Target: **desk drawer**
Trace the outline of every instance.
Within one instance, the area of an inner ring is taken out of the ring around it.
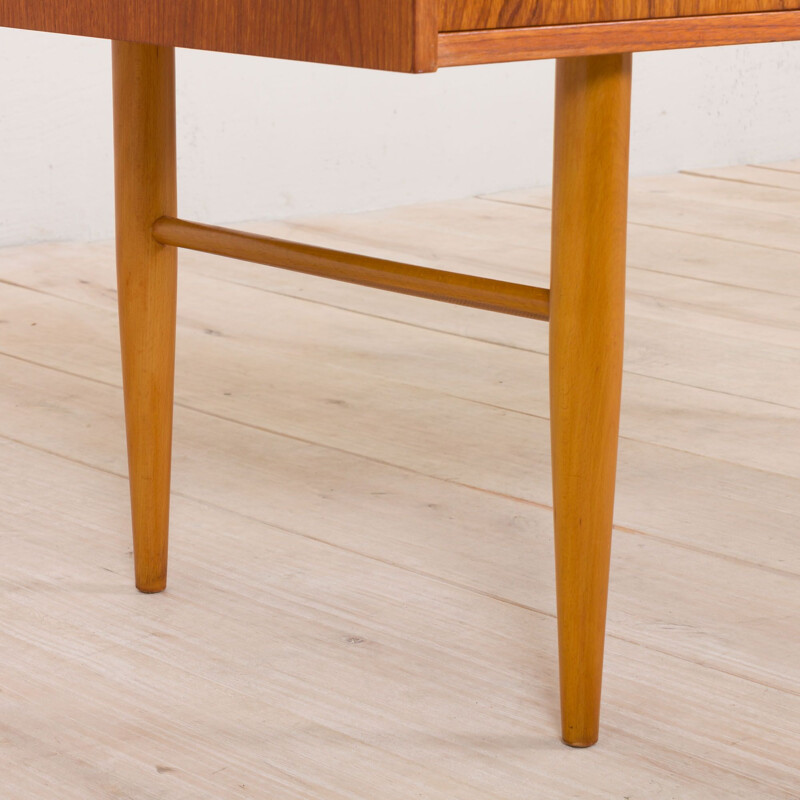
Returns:
[[[629,20],[800,9],[800,0],[543,0],[440,0],[439,13],[439,31],[456,31],[617,21]]]

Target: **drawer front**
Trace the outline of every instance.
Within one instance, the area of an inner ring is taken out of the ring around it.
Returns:
[[[737,13],[791,10],[800,10],[800,0],[440,0],[439,31],[455,31],[585,23]]]

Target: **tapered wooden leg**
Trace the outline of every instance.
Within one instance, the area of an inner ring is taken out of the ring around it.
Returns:
[[[136,586],[141,592],[162,592],[166,584],[171,454],[176,310],[177,249],[162,245],[151,234],[152,223],[162,215],[177,215],[176,190],[174,52],[172,48],[113,42],[113,68],[118,291],[132,514]]]
[[[558,62],[554,182],[550,344],[551,420],[562,720],[562,733],[565,743],[582,748],[596,743],[598,734],[622,374],[631,70],[630,54],[563,59]]]

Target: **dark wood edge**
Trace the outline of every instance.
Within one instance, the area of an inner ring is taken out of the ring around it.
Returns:
[[[800,40],[800,11],[784,11],[657,19],[616,22],[439,33],[438,67],[442,67],[640,51],[662,50],[752,43]]]
[[[411,72],[418,73],[432,72],[437,70],[438,48],[438,5],[436,0],[414,0],[414,15],[413,46]]]

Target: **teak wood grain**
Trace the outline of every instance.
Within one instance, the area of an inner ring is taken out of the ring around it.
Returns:
[[[793,10],[800,9],[800,0],[568,0],[561,2],[542,2],[538,0],[520,0],[514,3],[507,0],[443,0],[440,6],[439,27],[440,31],[450,31],[556,25],[723,14]]]
[[[649,51],[800,40],[800,11],[771,12],[633,20],[625,21],[513,28],[500,28],[439,34],[438,67],[447,67],[486,63],[610,54],[625,52]]]
[[[109,2],[102,0],[74,0],[68,4],[55,0],[0,0],[0,26],[14,27],[119,40],[405,72],[428,72],[444,66],[566,56],[600,55],[615,52],[800,39],[800,0],[654,0],[539,2],[535,0],[447,0],[439,7],[435,0],[231,0],[181,0],[167,4],[156,0]]]
[[[434,0],[248,0],[113,0],[76,0],[66,3],[61,0],[0,0],[0,26],[15,27],[161,45],[223,51],[244,54],[410,72],[429,71],[435,67],[436,19]]]

